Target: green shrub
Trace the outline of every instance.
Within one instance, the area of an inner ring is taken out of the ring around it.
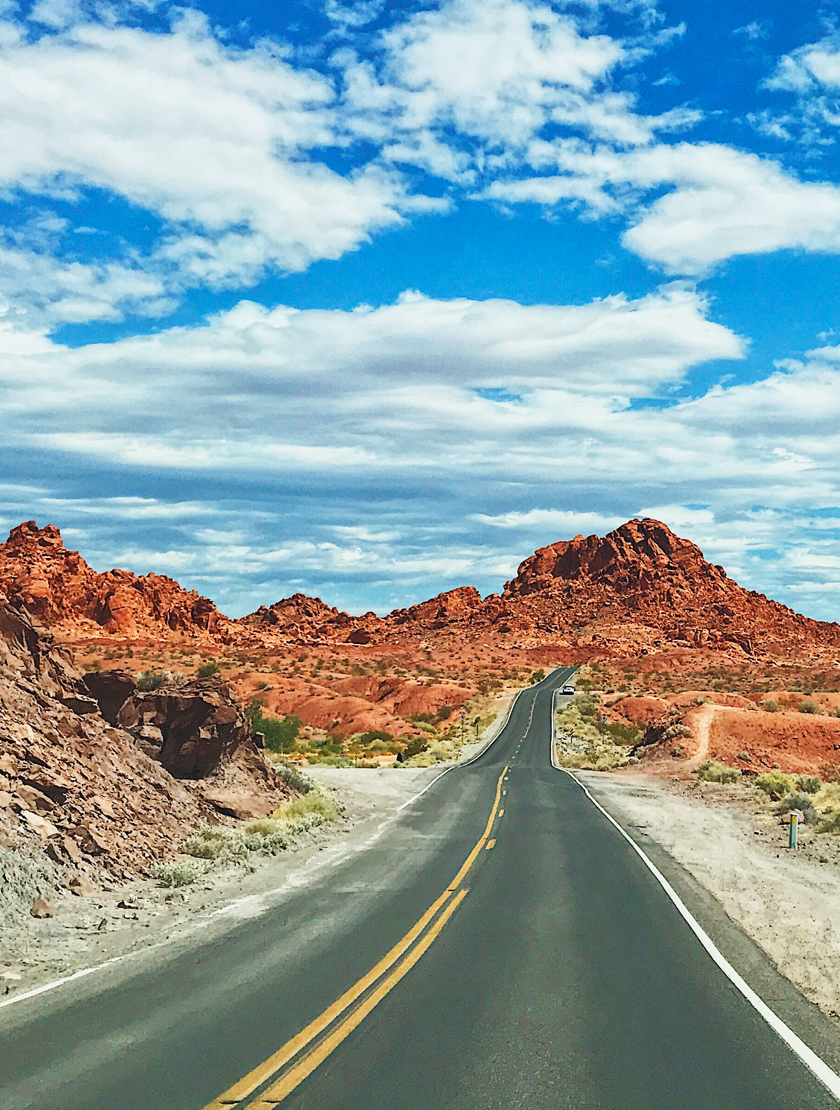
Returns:
[[[794,792],[784,796],[776,806],[776,812],[780,814],[788,813],[792,810],[798,810],[802,812],[805,823],[812,824],[816,823],[820,816],[814,805],[813,799],[810,794],[801,792]]]
[[[710,759],[705,761],[699,765],[696,771],[699,778],[704,781],[723,783],[733,783],[741,779],[740,772],[736,769],[716,761]]]
[[[810,795],[816,794],[820,790],[822,783],[818,776],[811,775],[799,775],[797,778],[797,783],[800,791]]]
[[[429,745],[427,739],[420,737],[414,737],[409,740],[403,752],[404,759],[408,759],[414,756],[418,755],[422,752],[426,751]]]
[[[768,794],[777,793],[784,795],[795,791],[797,787],[797,775],[787,774],[776,769],[758,776],[754,780],[755,787]]]
[[[245,711],[254,732],[264,734],[266,749],[275,753],[292,751],[303,723],[299,717],[292,715],[285,716],[282,720],[272,717],[264,716],[262,711],[263,705],[259,698],[254,698]]]
[[[778,712],[780,707],[776,701],[771,699],[761,701],[761,709],[767,712]]]
[[[836,809],[827,812],[820,817],[816,826],[817,832],[822,833],[836,834],[840,833],[840,809]]]
[[[152,871],[153,877],[166,887],[180,887],[191,884],[203,876],[208,867],[198,859],[172,860],[155,866]]]
[[[153,691],[161,687],[165,682],[167,677],[165,673],[151,670],[146,670],[140,674],[137,680],[136,687],[138,691],[145,692]]]
[[[281,759],[272,761],[275,769],[280,776],[293,790],[300,794],[307,794],[314,789],[318,789],[318,785],[312,777],[297,767]]]
[[[340,813],[339,805],[327,794],[320,790],[282,804],[272,815],[290,835],[295,835],[336,819]]]
[[[815,714],[819,713],[819,706],[813,701],[809,699],[799,703],[798,708],[799,712],[809,714]]]
[[[309,757],[308,763],[313,766],[318,765],[347,768],[356,766],[354,761],[345,756],[331,754],[321,756],[315,755]]]
[[[358,738],[359,743],[366,745],[376,741],[380,741],[387,744],[393,740],[393,735],[386,731],[380,730],[368,730],[360,735]]]
[[[532,685],[541,682],[545,677],[545,673],[544,669],[538,669],[533,671],[530,678],[530,682]]]
[[[248,853],[239,830],[225,826],[216,826],[206,825],[193,834],[183,843],[182,851],[186,854],[197,858],[213,860],[238,858]]]
[[[201,664],[197,670],[197,675],[198,679],[208,679],[217,675],[220,673],[220,669],[219,664],[215,661],[208,661]]]

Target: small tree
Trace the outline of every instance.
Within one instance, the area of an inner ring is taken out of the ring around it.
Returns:
[[[208,679],[220,674],[220,665],[215,661],[208,661],[201,664],[197,670],[197,675],[198,679]]]

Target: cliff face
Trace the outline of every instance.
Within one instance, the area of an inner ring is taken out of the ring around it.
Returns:
[[[52,525],[39,529],[33,520],[12,530],[6,542],[0,546],[0,600],[15,601],[47,626],[69,631],[109,632],[127,637],[148,636],[166,637],[175,634],[226,640],[230,623],[207,598],[186,590],[169,577],[153,574],[139,577],[128,571],[114,570],[104,573],[95,572],[77,552],[65,548],[58,528]]]

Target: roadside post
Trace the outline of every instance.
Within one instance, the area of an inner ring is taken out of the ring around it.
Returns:
[[[790,810],[790,817],[789,842],[789,848],[794,849],[798,848],[798,828],[800,812],[796,810]]]

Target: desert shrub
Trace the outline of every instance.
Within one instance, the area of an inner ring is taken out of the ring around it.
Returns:
[[[809,824],[813,824],[817,822],[820,816],[814,805],[813,800],[810,794],[801,792],[794,792],[784,796],[776,806],[776,813],[781,814],[789,813],[792,809],[802,811],[804,821]]]
[[[163,885],[169,887],[180,887],[191,884],[203,876],[207,869],[207,865],[198,859],[190,859],[188,860],[172,860],[155,866],[152,871],[152,875]]]
[[[710,759],[705,761],[698,766],[696,773],[701,780],[710,782],[723,783],[732,783],[740,780],[741,776],[739,771],[722,763]]]
[[[797,778],[797,783],[799,790],[807,794],[812,795],[816,794],[821,788],[821,781],[818,776],[810,775],[799,775]]]
[[[760,702],[761,709],[767,712],[778,712],[780,707],[776,701],[772,699],[767,699]]]
[[[798,708],[798,712],[809,714],[815,714],[819,713],[819,707],[815,702],[809,699],[807,699],[799,703]]]
[[[230,859],[240,857],[248,853],[239,830],[225,826],[212,826],[208,825],[201,828],[184,842],[182,850],[186,855],[208,860]]]
[[[630,746],[634,745],[638,743],[642,735],[640,731],[634,727],[620,722],[611,722],[604,725],[603,731],[607,734],[614,738],[617,743]]]
[[[138,691],[147,692],[155,690],[161,687],[165,682],[167,677],[164,672],[150,670],[146,670],[139,675],[136,685]]]
[[[201,664],[197,670],[197,677],[200,679],[207,679],[215,676],[220,673],[220,665],[215,661],[208,661]]]
[[[745,751],[742,751],[737,754],[736,758],[742,761],[751,762],[751,756],[749,752]]]
[[[249,851],[272,853],[286,849],[288,843],[287,832],[282,822],[270,817],[252,819],[246,822],[243,829],[243,836],[245,844]]]
[[[453,707],[452,705],[443,705],[437,710],[436,717],[437,721],[442,721],[446,719],[451,715]]]
[[[294,790],[300,794],[307,794],[311,791],[318,788],[318,785],[312,777],[293,765],[281,759],[272,761],[274,768],[283,780]]]
[[[530,679],[530,684],[536,684],[542,681],[545,677],[545,673],[544,669],[537,669],[532,672]]]
[[[336,819],[340,812],[338,805],[328,794],[320,790],[281,804],[272,816],[278,821],[282,822],[289,831],[293,833],[306,830]]]
[[[368,730],[360,735],[358,738],[359,743],[366,745],[378,741],[384,744],[393,741],[393,736],[389,732],[382,730]]]
[[[797,787],[797,776],[784,773],[778,770],[772,770],[756,777],[754,781],[755,787],[767,794],[776,793],[783,795],[795,791]]]
[[[817,832],[822,833],[836,834],[840,833],[840,810],[834,810],[820,817],[817,823]]]
[[[313,766],[318,765],[347,768],[355,766],[354,761],[343,755],[328,754],[320,756],[314,755],[309,758],[308,763]]]
[[[263,702],[258,698],[253,698],[245,711],[254,732],[263,734],[266,748],[270,751],[275,753],[292,751],[303,722],[298,716],[289,715],[281,719],[263,715]]]
[[[424,737],[413,737],[407,743],[403,752],[404,760],[409,759],[427,750],[429,743]]]
[[[576,709],[582,717],[596,717],[600,709],[600,703],[598,697],[589,693],[576,693],[567,709],[570,708]]]
[[[454,759],[457,754],[455,745],[449,741],[441,740],[430,744],[427,750],[412,757],[407,765],[413,767],[426,767],[433,766],[438,763]]]

